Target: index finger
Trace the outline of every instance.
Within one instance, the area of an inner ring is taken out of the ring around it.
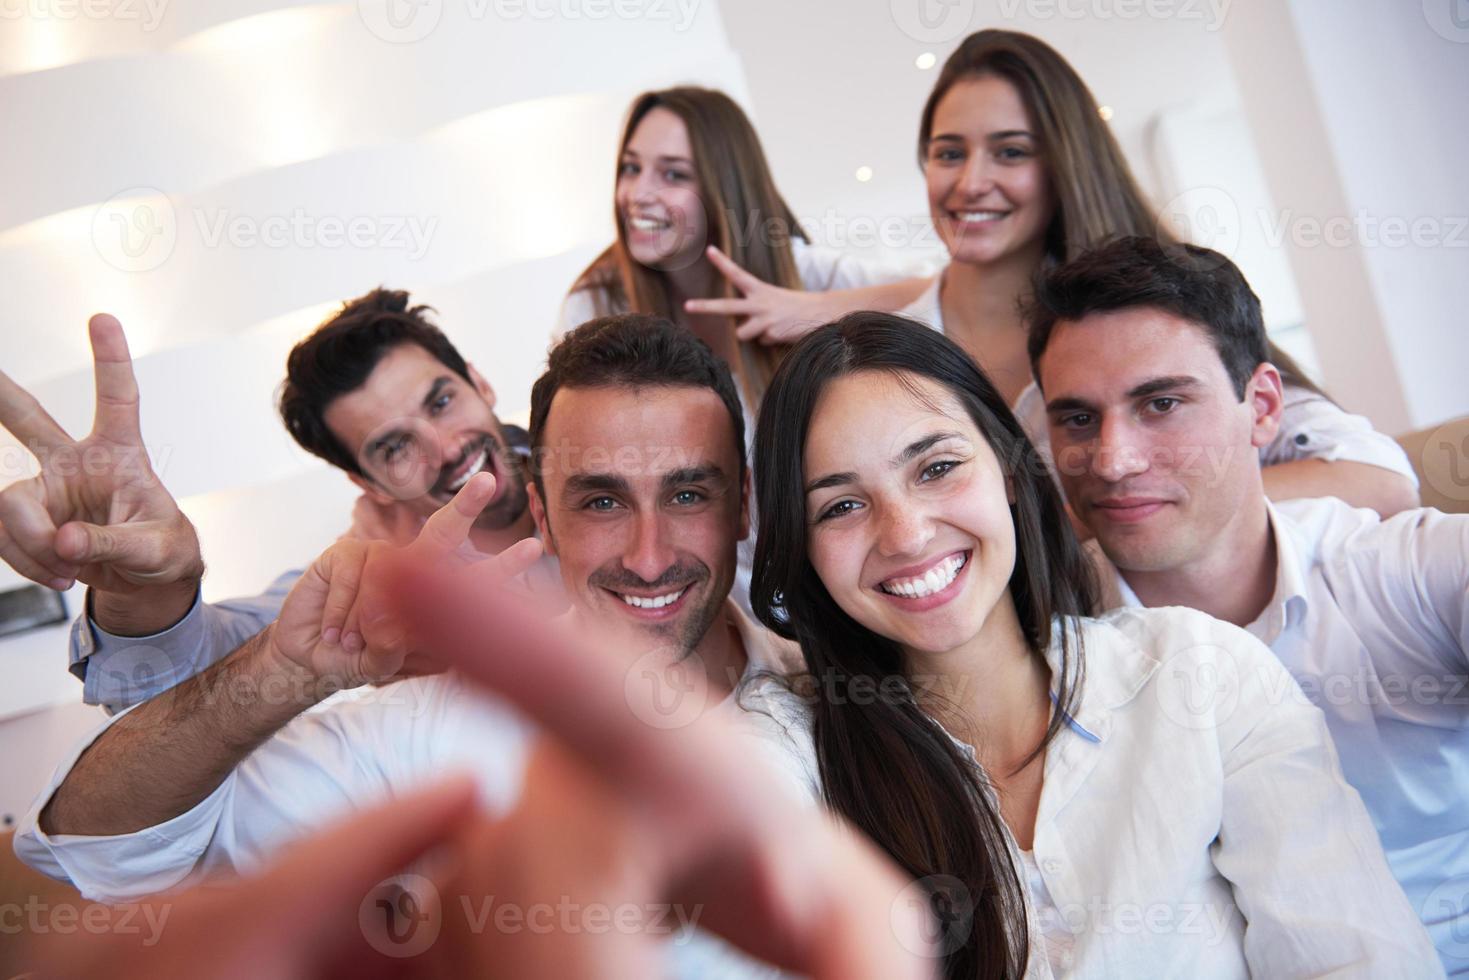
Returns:
[[[30,449],[52,450],[71,445],[73,440],[30,393],[0,370],[0,424]]]
[[[762,280],[747,271],[736,263],[715,246],[711,245],[706,250],[709,259],[724,276],[738,289],[743,293],[747,293],[764,284]]]
[[[94,433],[102,435],[116,442],[136,444],[141,442],[139,415],[140,398],[126,337],[118,320],[109,314],[96,314],[89,322],[89,331],[94,360],[95,398]]]
[[[476,519],[494,494],[496,483],[494,475],[482,472],[474,475],[455,495],[450,502],[430,516],[412,545],[415,550],[424,551],[433,556],[448,555],[464,542]]]

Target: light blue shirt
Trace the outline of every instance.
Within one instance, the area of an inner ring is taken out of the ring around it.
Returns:
[[[1376,513],[1327,498],[1288,501],[1268,506],[1278,555],[1275,592],[1262,614],[1246,628],[1270,648],[1299,683],[1268,694],[1271,699],[1307,698],[1323,710],[1346,777],[1362,796],[1379,834],[1392,870],[1430,933],[1448,974],[1469,975],[1469,655],[1469,517],[1420,508],[1381,521]],[[1137,596],[1119,579],[1122,604],[1140,606]]]

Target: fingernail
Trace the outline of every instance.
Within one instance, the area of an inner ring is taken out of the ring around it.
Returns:
[[[73,581],[63,578],[54,578],[49,583],[49,587],[57,591],[66,591],[71,588]]]
[[[332,627],[324,631],[322,638],[323,642],[329,645],[334,646],[338,644],[341,636],[340,628]]]
[[[363,643],[361,635],[355,631],[346,633],[342,640],[343,647],[350,652],[356,652],[363,648]]]

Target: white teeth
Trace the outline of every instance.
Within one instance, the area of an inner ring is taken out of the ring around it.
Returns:
[[[661,230],[669,226],[668,222],[659,221],[654,219],[641,217],[632,217],[629,222],[635,230],[650,231]]]
[[[886,593],[907,597],[918,598],[940,592],[952,583],[960,570],[966,563],[966,555],[960,554],[949,557],[920,576],[904,579],[894,579],[880,583],[879,588]]]
[[[619,597],[627,604],[636,608],[656,609],[665,607],[677,601],[687,590],[688,586],[675,592],[655,597],[641,597],[618,593]]]
[[[1005,216],[1006,212],[996,211],[975,211],[973,212],[962,212],[958,213],[959,219],[964,222],[977,222],[993,220],[997,220]]]
[[[488,449],[485,449],[463,475],[450,484],[445,488],[451,493],[455,493],[466,484],[471,477],[482,471],[488,462]]]

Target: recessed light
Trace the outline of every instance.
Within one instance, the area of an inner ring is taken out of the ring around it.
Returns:
[[[925,52],[918,55],[915,61],[916,67],[920,70],[927,70],[931,69],[936,65],[937,61],[936,55],[931,52]]]
[[[867,166],[862,166],[856,169],[855,177],[860,182],[867,182],[871,180],[873,176],[873,169]]]

